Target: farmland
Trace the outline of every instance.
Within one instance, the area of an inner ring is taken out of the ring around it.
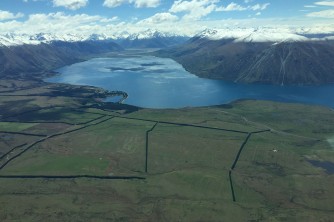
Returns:
[[[15,91],[0,90],[0,118],[0,189],[0,221],[11,221],[23,218],[27,221],[51,220],[74,221],[90,220],[101,221],[107,220],[120,221],[294,221],[333,221],[334,177],[323,168],[313,166],[309,160],[334,162],[333,148],[330,143],[334,135],[334,112],[330,109],[323,107],[250,100],[238,101],[221,106],[175,109],[145,109],[119,104],[100,103],[93,91],[86,90],[79,91],[69,88],[69,95],[54,97],[49,94],[64,86],[31,84]],[[12,84],[19,88],[20,82],[16,82]]]

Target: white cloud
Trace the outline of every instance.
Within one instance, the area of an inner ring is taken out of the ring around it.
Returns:
[[[270,5],[270,3],[258,4],[251,6],[242,6],[233,2],[230,3],[230,4],[225,7],[224,6],[218,7],[217,6],[216,11],[240,11],[251,10],[255,11],[264,10]]]
[[[119,21],[119,17],[117,16],[115,16],[109,19],[107,18],[103,18],[99,21],[105,23],[106,23]]]
[[[334,1],[318,1],[320,2],[316,2],[313,4],[324,6],[333,6],[334,8]]]
[[[8,11],[4,11],[0,10],[0,21],[7,20],[9,20],[23,17],[24,15],[25,14],[21,13],[14,14]]]
[[[109,19],[104,17],[98,16],[92,16],[84,14],[71,15],[67,15],[58,11],[57,13],[43,14],[35,14],[29,15],[29,17],[26,21],[22,22],[0,22],[0,30],[3,32],[30,33],[82,33],[84,34],[88,32],[91,33],[100,33],[101,29],[105,30],[104,26],[111,23],[115,21],[115,17]]]
[[[259,16],[261,15],[261,12],[258,12],[254,15]]]
[[[138,8],[149,7],[153,8],[159,6],[160,2],[160,0],[135,0],[134,2],[136,7]]]
[[[243,11],[249,9],[246,7],[244,7],[240,5],[233,2],[230,3],[230,4],[225,7],[223,6],[217,8],[216,11]]]
[[[192,0],[188,1],[180,0],[176,0],[172,6],[169,11],[173,13],[179,13],[183,12],[187,13],[183,18],[183,19],[188,20],[197,20],[209,14],[214,11],[216,7],[215,3],[219,2],[217,1],[219,0]]]
[[[255,11],[260,10],[264,10],[271,4],[269,3],[265,3],[263,4],[257,4],[249,7],[250,9]]]
[[[314,12],[312,12],[305,15],[309,17],[324,18],[334,18],[334,10],[332,9],[327,9],[329,10],[325,10]],[[317,1],[319,2],[314,2],[314,5],[306,5],[303,7],[309,8],[313,8],[317,7],[317,5],[321,6],[325,6],[334,7],[334,1]]]
[[[103,4],[103,6],[111,8],[117,7],[124,4],[134,4],[136,8],[151,7],[155,7],[159,6],[160,2],[160,0],[105,0]]]
[[[6,20],[0,21],[0,33],[6,33],[13,32],[21,34],[25,33],[28,34],[44,33],[59,34],[76,34],[82,36],[93,34],[105,34],[111,36],[118,34],[139,32],[148,29],[170,32],[181,34],[192,35],[196,34],[206,28],[219,28],[250,27],[273,27],[279,29],[285,28],[291,30],[297,31],[300,33],[327,33],[334,32],[334,23],[332,24],[328,18],[334,18],[334,12],[324,12],[303,17],[283,18],[271,18],[256,17],[244,19],[203,20],[198,20],[195,22],[192,20],[180,19],[182,16],[192,14],[191,10],[185,8],[176,14],[170,12],[158,13],[141,21],[135,20],[128,22],[124,22],[115,17],[92,16],[85,14],[80,14],[72,15],[64,13],[34,14],[26,17],[25,21],[19,20]],[[203,7],[206,8],[214,3],[206,0],[207,4]],[[255,15],[263,11],[258,10],[250,14]],[[319,17],[316,19],[313,17]]]
[[[88,2],[88,0],[53,0],[53,3],[54,7],[64,7],[71,10],[76,10],[78,9],[86,6]]]
[[[139,21],[138,24],[160,24],[165,23],[174,22],[178,20],[178,17],[169,13],[158,13],[154,15],[153,16],[143,20]]]
[[[111,8],[117,7],[123,4],[128,3],[129,3],[129,0],[105,0],[103,4],[103,6]]]
[[[314,12],[307,14],[308,17],[312,17],[325,18],[334,18],[334,10],[330,9],[331,10],[326,10],[315,12]]]

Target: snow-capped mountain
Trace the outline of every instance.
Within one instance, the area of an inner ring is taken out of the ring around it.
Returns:
[[[7,47],[11,46],[28,44],[29,45],[35,45],[40,44],[40,41],[29,38],[31,37],[25,34],[19,35],[11,33],[7,33],[9,34],[0,35],[0,46],[7,46]]]
[[[26,34],[10,33],[0,34],[0,46],[7,46],[7,47],[27,44],[28,45],[35,45],[43,43],[51,43],[55,41],[72,42],[95,41],[113,41],[125,47],[166,47],[181,43],[190,38],[190,37],[171,32],[165,32],[152,29],[148,29],[143,31],[132,33],[128,32],[128,31],[104,33],[82,34],[60,34],[48,33]],[[233,40],[235,42],[270,42],[274,43],[283,42],[289,42],[315,40],[332,40],[334,35],[334,34],[307,34],[307,30],[302,29],[294,31],[290,29],[280,29],[262,27],[258,28],[234,28],[212,29],[206,29],[195,36],[194,39],[220,40],[225,39]]]
[[[163,39],[167,41],[171,39],[182,38],[186,38],[185,36],[174,34],[176,33],[159,32],[161,31],[148,29],[144,31],[136,33],[131,33],[124,31],[119,33],[105,34],[107,33],[97,34],[84,35],[78,34],[58,34],[48,33],[28,34],[8,33],[4,34],[0,34],[0,46],[7,46],[7,47],[27,44],[28,45],[35,45],[43,43],[51,43],[55,41],[72,42],[97,41],[115,41],[119,43],[126,40],[128,42],[140,40],[144,40]]]
[[[333,76],[334,64],[332,61],[334,56],[334,41],[328,36],[324,36],[309,37],[296,34],[286,30],[264,29],[221,29],[217,30],[207,29],[189,40],[184,44],[156,52],[158,56],[169,57],[182,64],[185,69],[201,77],[205,78],[222,79],[230,81],[249,83],[267,83],[280,85],[295,84],[313,85],[330,83],[334,83],[334,74]]]
[[[29,39],[45,43],[49,43],[53,41],[58,41],[73,42],[77,42],[84,41],[88,38],[87,37],[75,34],[67,34],[63,35],[47,33],[41,33],[33,35],[31,35]]]
[[[243,28],[231,29],[228,28],[224,29],[207,29],[195,36],[198,38],[201,38],[211,40],[234,39],[235,42],[286,42],[301,41],[305,41],[309,40],[307,37],[290,32],[289,31],[272,29],[260,28],[256,29],[252,28]]]
[[[58,67],[78,61],[85,57],[105,53],[120,51],[126,48],[168,48],[164,51],[160,51],[159,55],[173,58],[180,63],[188,70],[202,77],[222,79],[233,81],[250,83],[255,82],[278,84],[318,84],[334,82],[333,70],[334,66],[332,59],[334,55],[334,42],[329,35],[306,36],[294,33],[290,30],[261,28],[255,29],[248,29],[244,28],[232,29],[207,29],[190,39],[173,33],[168,33],[151,30],[135,33],[126,32],[107,34],[88,34],[90,35],[40,33],[31,35],[14,33],[0,34],[0,53],[2,57],[0,64],[3,68],[0,75],[11,75],[11,73],[20,73],[24,75],[34,73],[43,73]]]
[[[14,74],[23,78],[27,77],[32,79],[35,75],[39,78],[43,76],[51,70],[73,63],[80,61],[88,56],[96,55],[106,53],[123,51],[122,47],[112,41],[81,41],[85,38],[77,38],[77,36],[64,36],[67,38],[57,38],[57,40],[61,39],[67,41],[56,41],[48,35],[39,35],[27,37],[22,35],[14,36],[6,35],[8,36],[1,36],[1,39],[3,47],[0,46],[0,65],[1,69],[0,72],[0,78],[7,76],[9,79]],[[49,44],[40,44],[44,42]]]
[[[127,38],[123,39],[118,39],[117,43],[121,45],[122,47],[127,48],[163,48],[183,43],[187,40],[189,39],[189,37],[173,33],[157,31],[158,30],[156,30],[149,29],[144,31],[130,34]]]
[[[87,35],[81,34],[60,34],[48,33],[28,34],[10,33],[0,34],[0,54],[1,56],[0,67],[4,67],[0,71],[0,76],[11,76],[11,73],[19,73],[23,76],[33,73],[45,73],[56,68],[79,61],[83,58],[104,53],[117,52],[124,50],[124,48],[162,48],[186,41],[172,33],[164,33],[153,30],[146,31],[137,33],[129,33],[125,31],[120,33],[104,34],[91,34]]]
[[[161,38],[182,37],[187,37],[183,35],[179,35],[175,33],[165,32],[158,31],[156,30],[149,29],[141,32],[131,34],[127,39],[132,40],[144,39]]]
[[[6,34],[0,35],[0,45],[10,47],[8,46],[28,45],[37,45],[43,43],[51,43],[55,41],[72,42],[95,41],[112,40],[116,37],[112,36],[109,36],[105,34],[94,34],[90,35],[66,34],[59,34],[45,33],[31,34],[33,35],[23,34],[8,33]]]

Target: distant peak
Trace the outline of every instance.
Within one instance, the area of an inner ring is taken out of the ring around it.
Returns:
[[[172,37],[185,37],[185,36],[170,32],[165,32],[154,29],[146,29],[146,30],[134,33],[130,33],[127,31],[116,33],[103,33],[81,34],[71,34],[39,33],[33,34],[11,33],[0,34],[0,46],[7,46],[7,47],[11,46],[27,44],[35,44],[33,45],[44,43],[51,43],[55,41],[73,42],[92,41],[116,40],[123,39],[130,39],[128,40],[144,39],[165,38]]]
[[[149,29],[136,33],[131,34],[129,37],[130,40],[141,39],[149,39],[161,37],[161,38],[168,37],[181,37],[179,36],[185,37],[182,35],[180,35],[176,33],[160,31],[155,29]]]
[[[261,28],[225,28],[223,29],[206,29],[197,35],[197,37],[204,38],[211,40],[232,39],[236,42],[280,42],[301,41],[307,41],[308,39],[307,37],[300,35],[284,30],[273,29]]]

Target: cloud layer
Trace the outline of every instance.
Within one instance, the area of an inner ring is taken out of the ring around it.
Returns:
[[[324,18],[333,19],[334,17],[334,8],[331,7],[334,7],[334,1],[318,1],[313,3],[315,4],[313,5],[307,5],[303,7],[310,8],[317,8],[317,6],[325,6],[331,8],[329,9],[319,11],[311,12],[306,15],[309,17]]]
[[[334,8],[334,1],[321,1],[313,3],[316,5],[327,6],[333,6]]]
[[[216,7],[215,3],[219,2],[216,0],[192,0],[190,1],[176,0],[168,12],[177,13],[183,12],[187,13],[183,16],[183,19],[188,20],[197,20],[209,14],[213,11],[214,11]]]
[[[78,13],[73,11],[46,13],[37,13],[24,16],[24,13],[15,13],[8,11],[0,11],[0,33],[18,32],[30,34],[43,32],[44,33],[72,34],[87,35],[94,33],[99,34],[105,34],[109,36],[142,31],[148,29],[156,29],[161,31],[177,33],[183,35],[193,35],[201,31],[206,28],[217,28],[250,27],[266,26],[280,28],[289,28],[303,32],[334,32],[334,22],[330,22],[334,17],[333,1],[317,1],[312,4],[306,5],[301,4],[300,8],[310,10],[299,17],[269,18],[264,18],[265,11],[275,6],[267,2],[258,3],[258,0],[243,0],[238,4],[232,1],[222,4],[220,0],[176,0],[169,4],[169,5],[160,0],[104,0],[99,3],[102,10],[102,4],[110,9],[105,8],[103,9],[111,12],[107,15],[91,15],[83,13]],[[51,9],[56,10],[66,9],[75,10],[83,8],[87,10],[94,0],[29,0],[27,4],[32,1],[48,2]],[[127,5],[126,9],[132,6],[135,12],[139,14],[143,11],[148,11],[152,12],[152,16],[142,16],[137,19],[131,19],[129,14],[126,21],[122,16],[118,17],[111,13],[122,9],[112,9],[123,5]],[[222,16],[223,15],[230,15],[235,11],[243,15],[243,19],[235,19]],[[161,5],[163,5],[159,8],[153,8]],[[52,6],[61,8],[54,9]],[[151,8],[143,10],[140,8]]]
[[[306,15],[309,17],[327,18],[332,19],[334,18],[334,10],[330,9],[328,10],[324,10],[316,12],[312,12]]]
[[[24,15],[23,13],[19,13],[15,14],[8,11],[4,11],[0,10],[0,21],[15,19],[23,17]]]

